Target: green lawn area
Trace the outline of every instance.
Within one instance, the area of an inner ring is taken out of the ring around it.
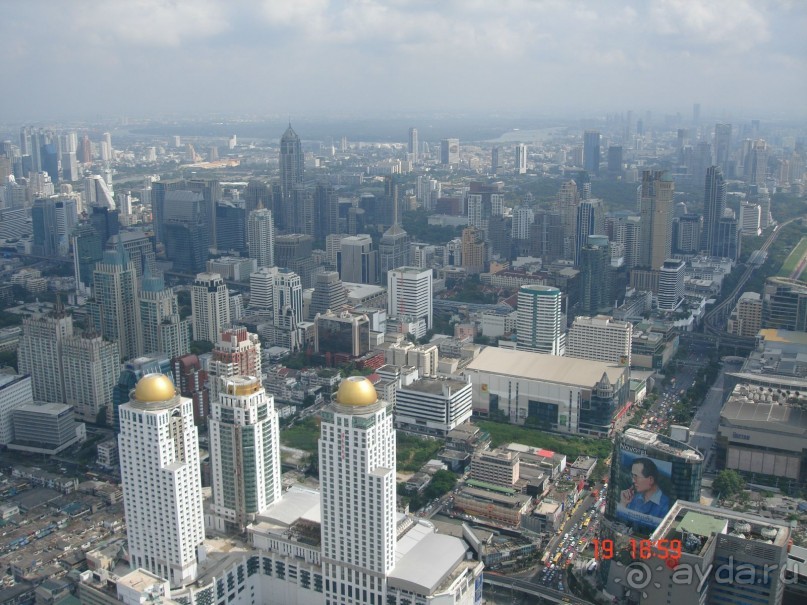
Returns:
[[[444,443],[437,440],[418,437],[402,432],[398,431],[396,440],[397,444],[397,455],[396,457],[398,470],[415,472],[419,470],[425,463],[434,458]]]
[[[802,237],[800,241],[797,245],[791,252],[783,264],[778,274],[780,277],[790,277],[790,275],[796,268],[804,255],[807,251],[807,237]]]
[[[546,432],[537,429],[497,422],[477,420],[473,422],[491,435],[491,448],[513,442],[566,454],[571,463],[577,456],[586,455],[601,458],[607,458],[611,453],[613,445],[609,439],[581,437],[567,437]]]
[[[314,453],[318,451],[318,439],[320,435],[320,431],[319,420],[312,417],[309,417],[303,421],[297,423],[292,428],[280,428],[280,438],[282,445],[306,451],[310,453]]]

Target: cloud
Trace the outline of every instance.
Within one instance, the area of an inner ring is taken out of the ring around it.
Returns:
[[[75,35],[100,46],[119,44],[130,44],[151,47],[178,47],[183,43],[224,33],[230,29],[225,4],[214,0],[128,0],[124,2],[90,1],[76,2],[71,11],[70,3],[63,3],[62,9],[70,12],[65,21]]]
[[[715,50],[728,50],[735,51],[739,48],[755,46],[768,40],[770,36],[768,20],[758,6],[746,0],[711,0],[707,2],[694,2],[686,0],[658,0],[652,7],[650,13],[659,33],[676,38],[681,45],[693,44],[711,46]]]
[[[705,105],[735,103],[744,107],[802,107],[807,84],[795,75],[807,71],[807,2],[792,0],[598,0],[571,3],[561,0],[266,0],[248,2],[227,0],[40,0],[9,4],[0,23],[0,51],[6,59],[4,78],[19,83],[0,97],[0,112],[10,115],[50,109],[54,90],[60,90],[59,108],[80,111],[207,111],[327,112],[336,107],[357,111],[424,110],[540,111],[546,106],[614,110],[642,106],[688,107],[696,98]],[[763,86],[748,86],[748,82],[785,81],[789,85],[772,99]],[[664,91],[648,82],[662,72],[667,81]],[[92,85],[77,85],[78,75],[91,74]]]

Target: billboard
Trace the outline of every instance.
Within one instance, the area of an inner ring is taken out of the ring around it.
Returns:
[[[618,483],[616,491],[616,516],[617,520],[648,533],[652,532],[657,527],[676,500],[672,480],[672,466],[671,462],[647,456],[645,452],[630,450],[635,448],[623,447],[618,451],[619,461],[619,473],[616,479]]]

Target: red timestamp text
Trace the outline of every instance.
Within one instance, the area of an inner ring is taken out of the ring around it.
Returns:
[[[643,540],[630,539],[626,550],[630,555],[632,559],[644,559],[657,558],[662,560],[671,559],[679,559],[682,552],[682,544],[680,540],[671,540],[663,539],[657,540],[641,539]],[[598,560],[609,560],[614,558],[616,552],[613,540],[607,539],[602,540],[596,539],[590,540],[594,550],[594,558]]]

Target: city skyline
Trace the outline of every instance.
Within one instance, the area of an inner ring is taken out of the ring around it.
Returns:
[[[75,117],[215,114],[269,116],[336,115],[379,115],[400,112],[436,112],[441,114],[521,112],[528,115],[562,115],[649,109],[692,116],[693,103],[701,104],[703,116],[731,118],[753,114],[802,116],[807,85],[798,75],[807,68],[807,51],[801,32],[807,27],[807,4],[783,0],[760,2],[720,0],[700,5],[680,0],[588,2],[571,6],[562,2],[514,0],[506,3],[342,2],[322,0],[244,5],[219,1],[107,3],[90,0],[78,3],[19,3],[9,7],[0,30],[8,59],[6,81],[21,83],[24,93],[3,95],[0,110],[7,120],[60,119]],[[765,82],[781,83],[773,95]],[[54,104],[53,91],[65,91]],[[475,94],[456,94],[463,89],[473,89]],[[250,94],[233,94],[241,87]]]

